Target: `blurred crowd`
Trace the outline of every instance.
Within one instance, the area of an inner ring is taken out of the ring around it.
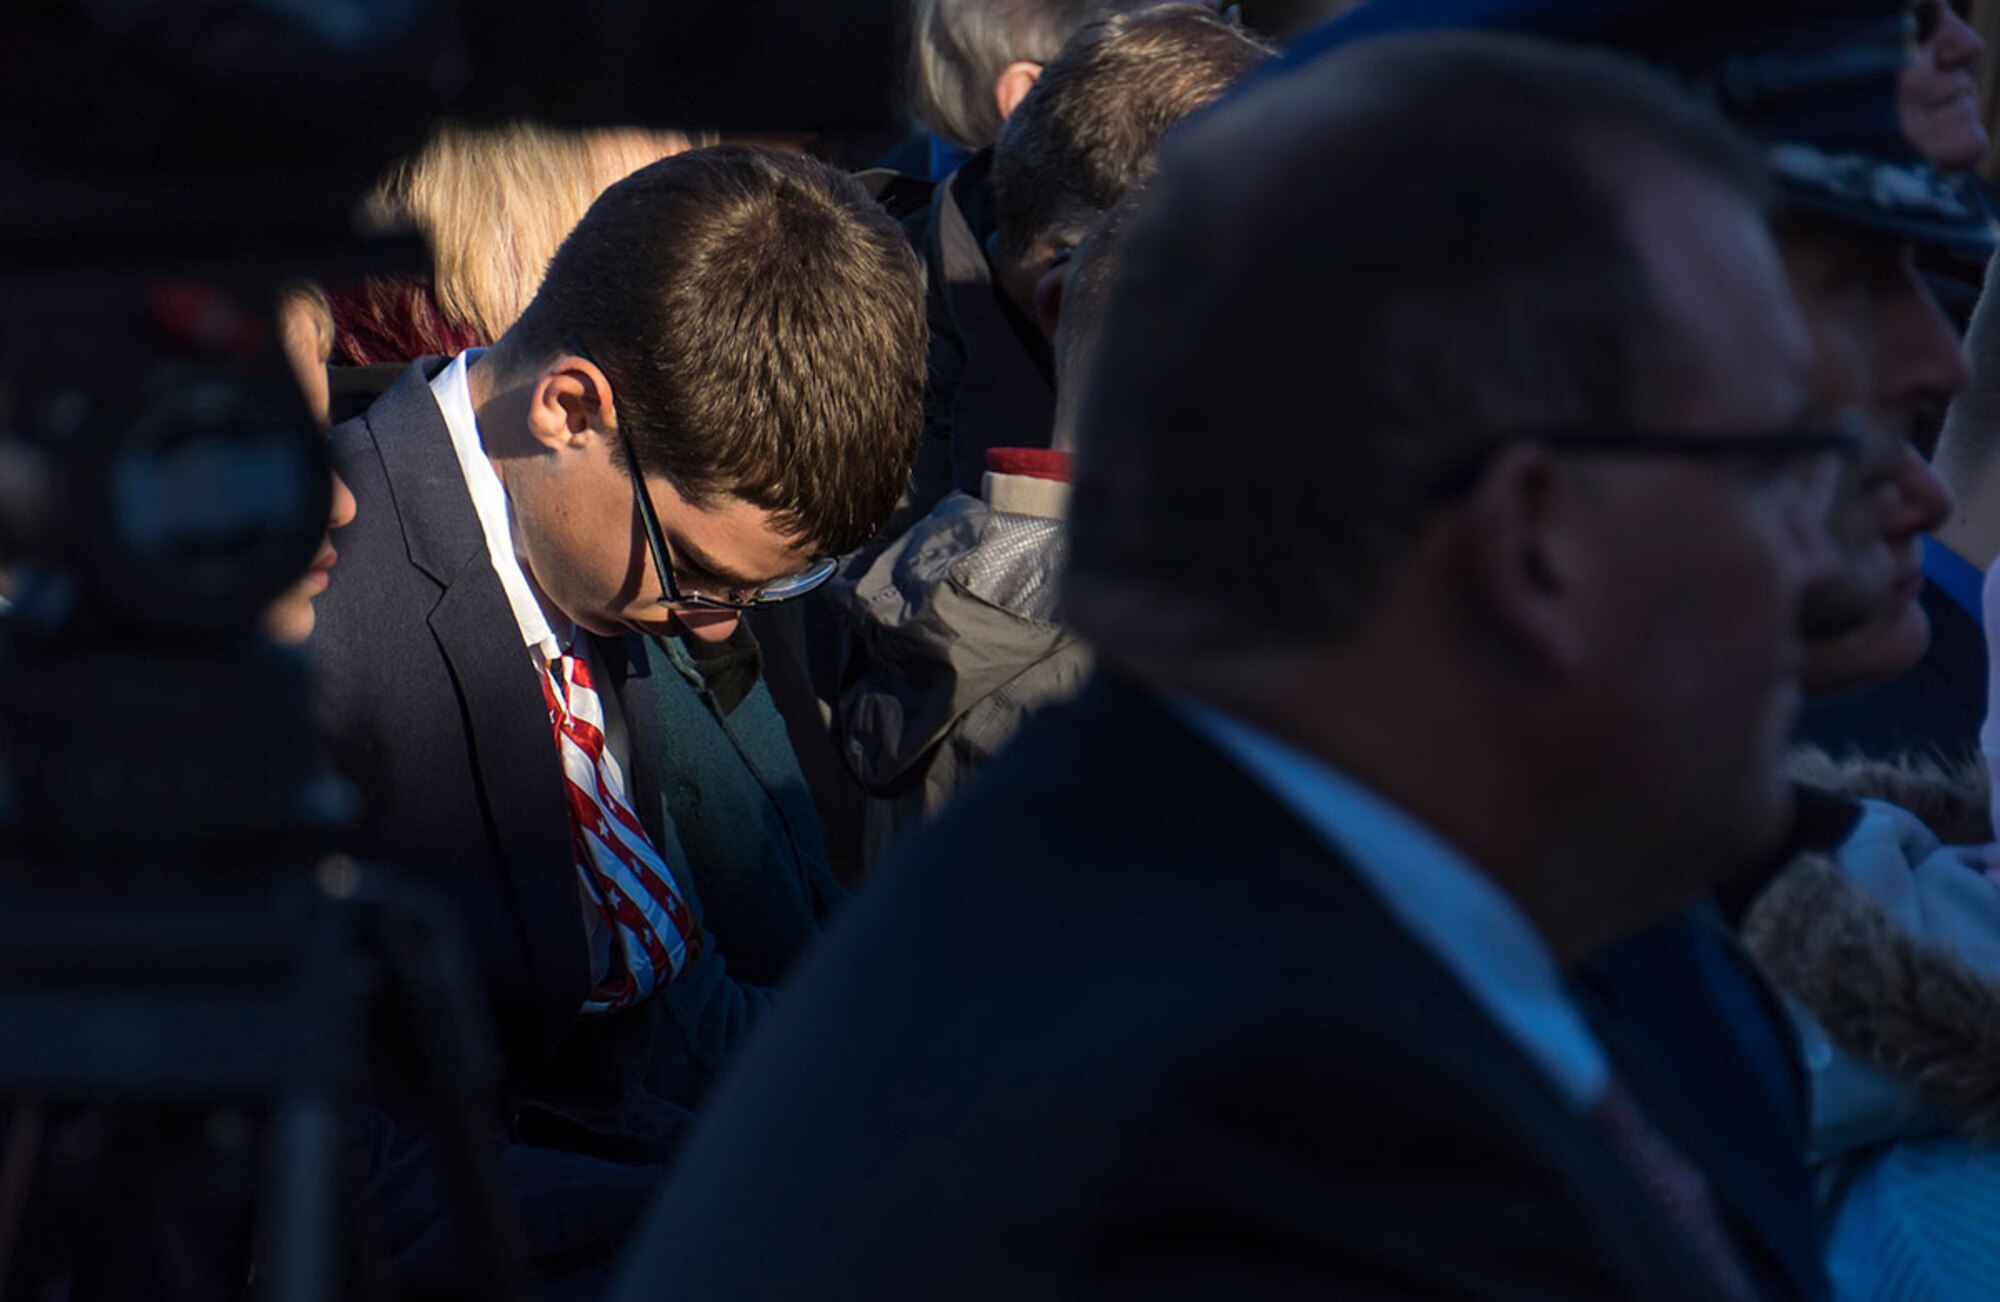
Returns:
[[[908,137],[870,169],[705,132],[444,126],[378,185],[364,218],[422,232],[432,272],[288,287],[280,334],[338,472],[325,546],[266,627],[311,661],[326,750],[361,802],[345,849],[429,884],[456,915],[476,960],[505,1072],[493,1150],[536,1286],[548,1298],[1980,1298],[2000,1295],[2000,697],[1989,688],[1989,576],[2000,553],[2000,309],[1989,283],[1995,0],[1368,0],[1263,11],[1151,0],[912,0]],[[425,1120],[378,1099],[350,1119],[348,1147],[367,1227],[403,1297],[463,1296],[467,1275]]]

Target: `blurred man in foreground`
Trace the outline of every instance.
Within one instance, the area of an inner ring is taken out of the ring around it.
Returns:
[[[1811,587],[1804,605],[1803,682],[1822,697],[1805,711],[1806,734],[1842,748],[1885,746],[1890,735],[1970,736],[1977,723],[1932,671],[1960,659],[1962,615],[1947,619],[1923,669],[1899,683],[1888,709],[1868,695],[1830,695],[1905,671],[1923,653],[1939,614],[1928,590],[1919,606],[1919,537],[1942,521],[1950,499],[1912,439],[1966,377],[1960,347],[1912,265],[1916,248],[1981,251],[1992,239],[1981,208],[1916,155],[1896,114],[1897,89],[1909,76],[1911,26],[1903,0],[1498,0],[1409,0],[1394,6],[1370,6],[1300,43],[1294,60],[1389,32],[1471,27],[1522,31],[1626,49],[1690,80],[1756,139],[1780,193],[1779,248],[1814,344],[1809,397],[1820,418],[1852,423],[1863,437],[1831,517],[1841,564]],[[1824,1297],[1828,1288],[1805,1168],[1809,1113],[1802,1064],[1778,1001],[1756,975],[1722,912],[1706,901],[1594,958],[1582,975],[1588,999],[1662,1075],[1697,1133],[1730,1230],[1769,1296]],[[1797,839],[1831,846],[1852,826],[1852,811],[1815,793],[1806,799]],[[1727,893],[1734,908],[1765,882],[1777,860],[1743,865]]]
[[[1752,1297],[1700,1173],[1570,1000],[1561,972],[1713,885],[1687,865],[1737,862],[1775,846],[1792,814],[1778,765],[1797,707],[1800,593],[1834,563],[1823,522],[1849,441],[1807,423],[1810,348],[1762,216],[1763,168],[1719,119],[1634,65],[1500,37],[1438,37],[1374,41],[1267,83],[1205,117],[1168,148],[1153,205],[1134,225],[1085,385],[1067,611],[1108,665],[1075,702],[1052,709],[897,857],[829,939],[727,1085],[655,1210],[622,1297],[1605,1296]]]

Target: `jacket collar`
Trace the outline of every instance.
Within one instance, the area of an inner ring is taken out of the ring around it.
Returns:
[[[416,360],[364,416],[394,495],[410,562],[443,586],[449,586],[463,569],[469,556],[486,554],[483,532],[452,448],[449,432],[429,385],[451,359],[435,355]]]

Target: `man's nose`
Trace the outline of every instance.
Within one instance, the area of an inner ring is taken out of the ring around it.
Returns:
[[[1976,27],[1967,21],[1950,2],[1942,6],[1942,19],[1936,40],[1938,65],[1948,68],[1955,66],[1976,68],[1979,57],[1986,50],[1986,43]]]
[[[1955,503],[1951,491],[1929,462],[1912,446],[1906,446],[1897,478],[1897,515],[1889,524],[1892,537],[1931,532],[1946,521]]]

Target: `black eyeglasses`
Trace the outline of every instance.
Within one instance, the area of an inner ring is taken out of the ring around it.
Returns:
[[[801,597],[826,582],[837,569],[837,558],[822,558],[800,574],[755,588],[731,588],[720,596],[680,587],[674,576],[674,569],[662,526],[644,486],[644,477],[629,434],[621,425],[618,432],[632,481],[635,505],[662,591],[659,604],[684,608],[741,611],[775,604]],[[571,334],[563,335],[564,349],[602,368],[589,350]]]
[[[674,569],[659,519],[644,487],[644,479],[629,435],[621,428],[619,433],[633,483],[634,500],[662,591],[660,604],[685,608],[742,611],[776,604],[802,596],[823,584],[837,570],[836,558],[822,558],[802,573],[755,588],[731,588],[718,595],[680,587],[674,576]]]
[[[1828,507],[1839,469],[1856,458],[1863,443],[1858,430],[1845,428],[1810,431],[1687,433],[1650,430],[1572,430],[1500,436],[1433,480],[1426,496],[1434,503],[1457,497],[1474,488],[1501,449],[1530,442],[1557,452],[1608,455],[1658,456],[1738,465],[1752,483],[1797,488],[1808,506],[1822,495]]]

